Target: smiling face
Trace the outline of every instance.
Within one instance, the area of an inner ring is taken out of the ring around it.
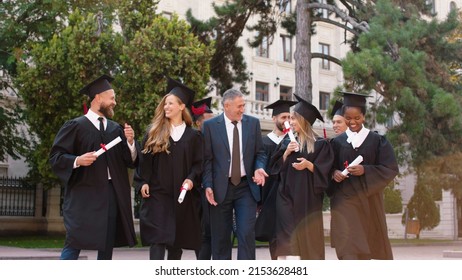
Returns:
[[[301,129],[300,126],[300,124],[297,118],[294,113],[291,113],[290,116],[290,125],[293,131],[294,132],[295,132],[299,133]]]
[[[115,93],[113,89],[109,89],[96,95],[95,98],[98,98],[99,108],[99,112],[107,118],[112,118],[114,114],[114,108],[116,105],[115,97]]]
[[[281,113],[275,116],[273,116],[273,120],[277,129],[281,132],[283,132],[284,128],[284,122],[286,121],[290,121],[290,113],[288,112],[283,112],[285,113]]]
[[[183,104],[177,96],[170,94],[165,97],[165,101],[164,106],[165,117],[171,120],[174,119],[181,118],[182,114],[182,112],[185,108],[185,104]]]
[[[347,130],[348,126],[347,125],[344,117],[340,115],[334,115],[334,117],[332,119],[334,133],[337,135],[342,133]]]
[[[226,100],[224,104],[224,112],[227,118],[231,120],[232,121],[239,121],[242,119],[245,109],[245,101],[243,97],[239,96],[235,97],[236,98]]]
[[[359,132],[362,128],[365,121],[365,119],[364,115],[359,107],[345,107],[344,116],[347,125],[351,131],[355,132]]]

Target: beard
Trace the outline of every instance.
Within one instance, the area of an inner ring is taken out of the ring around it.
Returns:
[[[279,122],[276,122],[276,127],[279,131],[283,132],[284,131],[284,127],[283,123]]]
[[[107,118],[111,119],[112,118],[114,114],[113,107],[109,106],[104,105],[106,104],[101,104],[99,111],[101,113]]]

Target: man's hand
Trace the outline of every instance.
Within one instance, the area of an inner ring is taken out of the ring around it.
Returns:
[[[140,191],[143,198],[147,198],[150,197],[149,190],[149,185],[147,184],[145,184],[142,186]]]
[[[263,168],[258,168],[260,169],[255,170],[254,174],[253,181],[258,185],[264,186],[266,178],[268,175]]]
[[[347,168],[349,173],[354,176],[360,176],[364,174],[365,173],[363,165],[356,165]]]
[[[215,201],[214,196],[213,190],[210,188],[206,188],[205,191],[206,197],[209,203],[214,206],[218,205],[219,204]]]
[[[77,166],[90,166],[95,160],[96,162],[97,156],[93,153],[95,153],[94,150],[93,152],[89,152],[77,157],[76,162]]]

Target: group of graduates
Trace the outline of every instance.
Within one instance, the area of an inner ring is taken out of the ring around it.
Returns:
[[[149,258],[155,260],[172,259],[181,259],[183,249],[194,249],[198,259],[231,259],[231,231],[236,235],[238,242],[238,259],[255,259],[255,240],[268,241],[272,259],[324,259],[324,231],[322,211],[324,196],[329,194],[331,210],[331,244],[335,248],[339,259],[392,259],[383,204],[383,190],[399,172],[392,147],[384,137],[365,128],[366,96],[345,92],[343,103],[335,103],[332,116],[341,119],[334,128],[337,134],[333,139],[318,136],[312,128],[316,120],[324,121],[317,108],[296,94],[297,102],[280,100],[266,107],[273,110],[274,130],[262,138],[258,119],[244,115],[245,103],[243,94],[233,88],[225,92],[222,103],[224,112],[216,117],[211,109],[211,98],[194,102],[195,91],[178,81],[168,78],[166,93],[157,107],[141,143],[136,142],[133,130],[129,124],[121,125],[111,120],[116,103],[111,77],[103,75],[80,90],[91,98],[91,107],[85,115],[66,122],[57,134],[50,153],[50,162],[53,170],[65,186],[63,209],[66,238],[60,259],[78,259],[81,250],[98,250],[98,259],[112,259],[113,247],[134,246],[136,242],[131,204],[130,183],[127,168],[135,168],[134,185],[136,192],[142,196],[140,211],[140,235],[142,244],[150,247]],[[105,145],[117,137],[122,141],[109,149]],[[363,161],[357,165],[348,165],[361,155]],[[178,199],[183,190],[187,192],[182,201]],[[94,154],[98,149],[104,149],[101,155]],[[283,126],[286,121],[290,123],[290,129]],[[295,139],[288,137],[293,131]]]
[[[331,114],[335,136],[332,138],[320,137],[313,130],[313,125],[316,120],[324,121],[316,107],[296,95],[298,103],[280,100],[266,107],[273,109],[274,130],[263,139],[269,159],[268,171],[271,175],[267,184],[263,189],[261,206],[256,224],[257,240],[268,241],[272,259],[325,259],[325,253],[323,216],[322,212],[324,196],[328,195],[330,199],[331,215],[331,246],[335,248],[337,257],[344,260],[371,259],[392,259],[393,257],[388,237],[383,201],[383,189],[398,175],[398,167],[392,147],[384,137],[364,127],[366,111],[366,95],[343,92],[343,102],[336,101]],[[292,130],[297,133],[297,142],[291,141],[283,125],[289,118]],[[359,156],[363,157],[360,165],[350,165]]]

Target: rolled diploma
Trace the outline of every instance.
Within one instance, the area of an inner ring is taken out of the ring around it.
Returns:
[[[290,140],[293,142],[297,142],[293,133],[291,129],[288,121],[285,121],[284,124],[285,128],[289,130],[288,132]],[[297,153],[298,151],[298,147],[296,151]]]
[[[181,187],[181,191],[180,194],[178,198],[178,202],[181,203],[183,202],[185,196],[187,191],[189,190],[189,186],[188,183],[186,183]]]
[[[360,154],[355,160],[348,165],[348,167],[353,166],[355,166],[359,164],[363,161],[363,158]],[[347,176],[349,172],[348,171],[346,167],[342,172],[343,175],[346,176]]]
[[[102,148],[97,151],[94,153],[96,156],[100,156],[102,154],[107,150],[108,150],[113,147],[117,144],[121,142],[122,140],[120,136],[119,136],[107,144],[105,146],[106,150]]]

